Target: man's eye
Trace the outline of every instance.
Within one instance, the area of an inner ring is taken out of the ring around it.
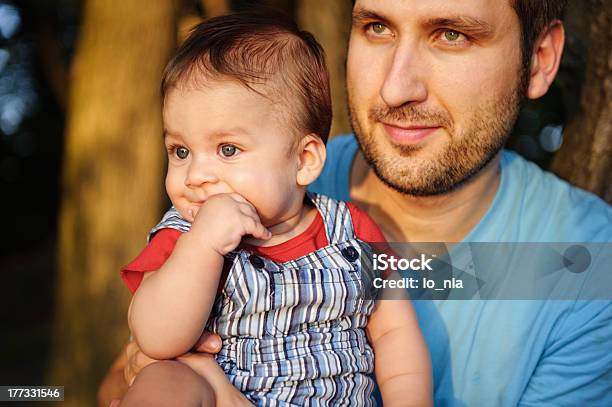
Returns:
[[[189,150],[187,148],[183,147],[177,147],[175,151],[176,156],[180,159],[185,159],[187,158],[189,154]]]
[[[376,35],[387,35],[389,34],[388,30],[389,31],[388,27],[384,24],[379,22],[374,22],[367,25],[367,31],[369,31]]]
[[[465,35],[457,31],[451,30],[444,30],[441,34],[440,38],[444,41],[446,42],[453,43],[461,42],[466,40]]]
[[[220,154],[225,157],[231,157],[236,155],[240,151],[236,146],[229,144],[225,144],[220,147]]]

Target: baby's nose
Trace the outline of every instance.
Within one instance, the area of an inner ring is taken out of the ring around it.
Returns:
[[[187,173],[185,180],[185,185],[191,187],[195,187],[200,186],[204,184],[210,183],[214,183],[218,182],[218,177],[215,170],[214,166],[208,165],[202,163],[192,162]]]

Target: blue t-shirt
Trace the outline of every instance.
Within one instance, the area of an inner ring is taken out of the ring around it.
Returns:
[[[612,406],[612,305],[610,301],[476,300],[432,300],[414,302],[420,325],[430,350],[434,377],[434,398],[436,406]],[[491,206],[479,223],[465,238],[466,242],[612,242],[612,208],[594,195],[574,187],[509,151],[504,151],[500,162],[501,176],[499,187]],[[351,168],[358,146],[353,135],[336,137],[328,143],[327,162],[320,178],[311,186],[311,190],[344,200],[350,200],[349,179]]]

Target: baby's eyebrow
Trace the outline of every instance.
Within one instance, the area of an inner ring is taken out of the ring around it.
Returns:
[[[180,139],[180,136],[177,134],[165,128],[164,127],[162,134],[162,138],[164,141],[168,138],[176,139]]]
[[[207,131],[203,136],[210,141],[217,142],[224,139],[231,138],[237,138],[254,139],[255,135],[251,132],[244,128],[240,127],[232,127],[232,128]],[[165,141],[168,138],[179,140],[183,139],[180,134],[181,133],[174,132],[166,128],[164,128],[162,133],[162,137]]]
[[[235,137],[243,137],[252,138],[255,136],[245,128],[239,127],[231,127],[231,128],[215,131],[210,134],[211,139],[220,139],[234,136]]]

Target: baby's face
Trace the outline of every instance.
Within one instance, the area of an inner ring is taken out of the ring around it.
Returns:
[[[174,206],[184,218],[192,221],[200,206],[212,195],[223,193],[238,193],[255,206],[264,225],[274,224],[296,205],[296,200],[301,201],[302,194],[295,180],[299,164],[297,154],[290,153],[295,138],[280,117],[278,109],[267,99],[232,81],[220,81],[189,89],[172,88],[166,96],[163,113],[164,129],[164,138],[169,160],[166,181],[166,190]]]

